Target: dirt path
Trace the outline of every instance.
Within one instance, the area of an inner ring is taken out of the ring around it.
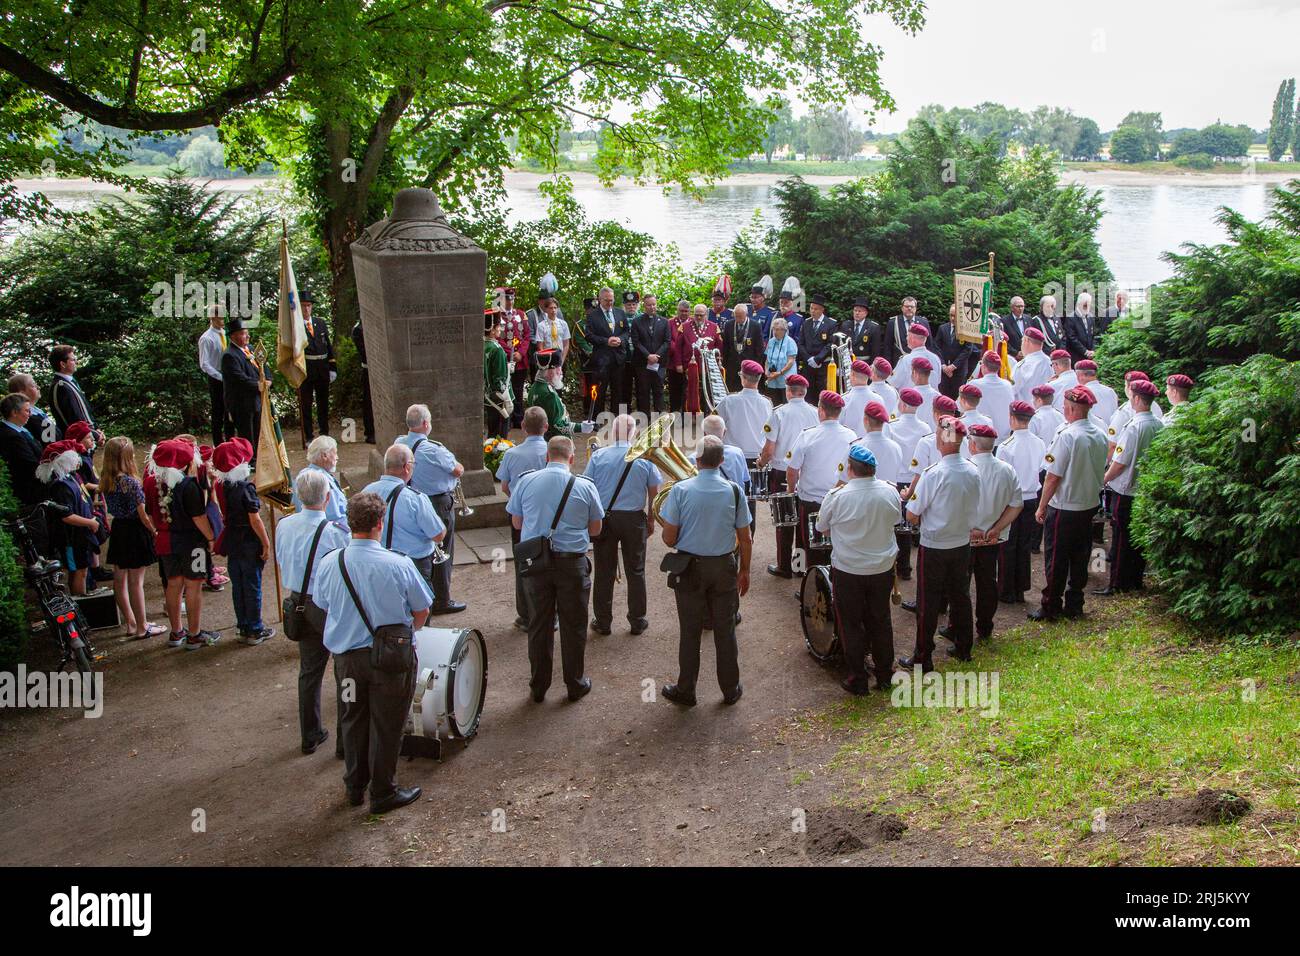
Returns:
[[[483,564],[456,568],[453,592],[471,606],[466,613],[437,622],[481,629],[487,641],[491,669],[481,733],[467,748],[453,745],[445,762],[401,762],[398,780],[425,788],[418,804],[377,820],[347,806],[332,742],[311,757],[300,754],[296,715],[297,650],[283,636],[254,649],[235,643],[229,593],[206,595],[205,623],[228,628],[219,645],[196,652],[168,649],[160,639],[127,644],[110,635],[97,638],[107,660],[104,715],[93,720],[65,711],[9,711],[0,721],[0,864],[375,864],[382,863],[611,864],[740,864],[824,862],[943,864],[999,862],[977,848],[955,849],[941,833],[897,832],[891,818],[842,821],[830,806],[838,781],[825,767],[846,736],[819,723],[802,730],[801,716],[840,700],[839,673],[819,666],[804,650],[793,583],[762,573],[773,554],[773,536],[765,507],[760,512],[752,592],[742,601],[741,666],[746,695],[735,708],[721,705],[706,634],[697,708],[684,711],[658,698],[659,685],[675,677],[677,633],[672,595],[657,569],[649,574],[651,630],[635,638],[626,631],[624,586],[616,587],[614,634],[588,639],[587,663],[595,690],[575,705],[554,690],[542,706],[528,700],[525,636],[514,628],[512,571]],[[910,651],[915,618],[895,608],[895,647]],[[1023,623],[1023,609],[1003,607],[1000,628]],[[665,548],[656,537],[646,566],[656,569]],[[274,587],[268,571],[264,606],[274,616]],[[803,810],[808,833],[794,833],[790,822]],[[198,809],[206,818],[206,832],[193,832]],[[334,702],[328,700],[325,721],[334,727]],[[149,606],[161,606],[155,580]],[[643,701],[643,687],[654,687],[654,700]]]

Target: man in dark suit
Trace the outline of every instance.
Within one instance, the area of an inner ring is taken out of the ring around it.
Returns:
[[[1007,340],[1008,352],[1015,357],[1020,355],[1024,329],[1028,326],[1029,318],[1025,313],[1025,304],[1023,298],[1019,296],[1013,296],[1010,302],[1010,314],[1001,317],[1001,325]]]
[[[1094,340],[1099,340],[1116,320],[1127,315],[1128,294],[1123,291],[1115,291],[1113,298],[1113,303],[1099,312]]]
[[[600,291],[595,308],[587,312],[584,336],[592,348],[590,364],[597,386],[597,398],[593,408],[593,418],[604,412],[607,400],[613,410],[623,394],[631,323],[623,309],[614,307],[614,291],[607,287]]]
[[[75,421],[86,421],[96,435],[96,442],[102,441],[102,435],[96,427],[92,411],[85,393],[74,378],[79,362],[73,345],[57,345],[51,350],[50,361],[54,376],[51,386],[51,407],[60,435]]]
[[[54,419],[39,408],[36,403],[40,400],[40,390],[34,377],[26,373],[18,373],[10,377],[7,384],[7,393],[16,393],[27,397],[30,403],[29,409],[30,415],[26,425],[28,432],[35,438],[40,449],[60,438]]]
[[[981,351],[979,346],[961,341],[956,337],[955,322],[951,320],[938,328],[933,337],[933,349],[940,356],[942,373],[939,388],[941,393],[956,400],[961,386],[967,382],[975,363],[979,360]]]
[[[257,451],[263,383],[248,347],[249,331],[238,318],[233,318],[227,323],[228,346],[222,356],[221,365],[226,409],[234,423],[237,436],[247,439],[252,444],[255,456]]]
[[[1028,320],[1026,327],[1038,328],[1044,335],[1043,350],[1049,354],[1053,350],[1064,347],[1065,337],[1065,330],[1060,318],[1056,314],[1057,302],[1054,296],[1046,295],[1040,301],[1040,307],[1039,314]]]
[[[1091,293],[1083,292],[1078,296],[1074,313],[1064,319],[1065,342],[1064,346],[1070,353],[1074,363],[1093,358],[1094,353],[1096,329],[1096,317],[1093,312]]]
[[[855,358],[862,358],[869,361],[882,354],[883,332],[880,324],[869,318],[868,300],[864,297],[859,297],[854,300],[853,309],[853,318],[844,320],[840,325],[840,331],[849,338],[852,353]]]
[[[740,390],[740,365],[748,359],[763,365],[765,356],[766,342],[762,334],[762,323],[750,317],[749,308],[745,303],[739,303],[722,325],[723,357],[724,374],[728,391],[732,392]]]
[[[305,348],[307,376],[299,388],[300,410],[304,448],[313,439],[312,414],[314,400],[320,434],[329,435],[329,387],[338,376],[334,351],[328,328],[323,320],[313,316],[313,299],[310,292],[301,292],[300,299],[307,336]]]
[[[12,392],[0,400],[0,457],[5,463],[13,490],[19,501],[26,505],[33,505],[42,500],[41,490],[35,478],[35,472],[41,457],[41,446],[27,428],[32,404],[26,395]]]
[[[817,404],[821,391],[826,388],[827,376],[826,365],[831,360],[834,342],[833,335],[839,331],[839,326],[825,311],[826,301],[823,295],[813,295],[809,307],[810,315],[800,326],[799,351],[802,373],[809,381],[808,393],[804,398],[812,404]]]
[[[361,373],[363,418],[365,443],[376,444],[373,408],[363,328],[359,318],[350,334],[358,357]]]
[[[633,346],[633,362],[636,381],[636,402],[638,411],[647,415],[652,409],[657,414],[663,411],[663,391],[671,338],[667,320],[657,312],[657,297],[648,293],[643,300],[643,311],[633,319],[631,334]]]
[[[907,344],[908,331],[913,324],[921,324],[928,330],[933,331],[929,322],[924,316],[917,315],[917,300],[909,295],[902,300],[900,313],[889,320],[884,331],[884,346],[886,354],[892,365],[897,365],[899,358],[909,351]]]

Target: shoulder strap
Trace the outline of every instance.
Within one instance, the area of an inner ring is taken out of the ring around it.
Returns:
[[[311,578],[311,574],[318,548],[323,532],[328,521],[327,519],[319,522],[313,538],[302,583],[299,590],[299,594],[306,595],[308,592],[308,587]]]
[[[339,552],[339,566],[345,584],[366,628],[373,640],[375,633],[347,570],[344,554],[346,548],[341,548]]]
[[[566,504],[576,480],[576,475],[571,475],[566,486],[564,493],[560,501],[550,528],[550,533],[553,534],[557,527],[564,508]]]
[[[638,459],[634,459],[626,463],[609,504],[605,510],[606,517],[613,510],[613,506],[616,502],[632,467],[633,467]]]
[[[387,499],[389,507],[387,526],[385,530],[385,548],[391,550],[394,529],[396,504],[401,492],[405,486],[399,484],[390,494]]]

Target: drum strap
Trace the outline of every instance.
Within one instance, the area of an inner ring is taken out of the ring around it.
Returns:
[[[399,484],[390,494],[387,499],[389,508],[387,526],[385,536],[385,548],[392,551],[392,542],[394,530],[396,504],[401,492],[407,486]]]
[[[308,587],[317,551],[327,520],[322,520],[318,525],[313,538],[301,586],[298,593],[305,596],[308,592]]]

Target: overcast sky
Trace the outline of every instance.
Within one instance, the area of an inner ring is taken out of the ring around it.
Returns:
[[[882,18],[869,36],[885,53],[881,77],[898,104],[895,114],[879,113],[875,129],[882,132],[900,131],[921,106],[936,102],[948,107],[991,101],[1027,110],[1042,104],[1065,107],[1096,120],[1103,130],[1111,130],[1131,110],[1162,112],[1165,129],[1203,126],[1218,120],[1266,129],[1277,87],[1282,78],[1300,75],[1300,0],[1087,0],[928,0],[926,26],[912,38]]]

